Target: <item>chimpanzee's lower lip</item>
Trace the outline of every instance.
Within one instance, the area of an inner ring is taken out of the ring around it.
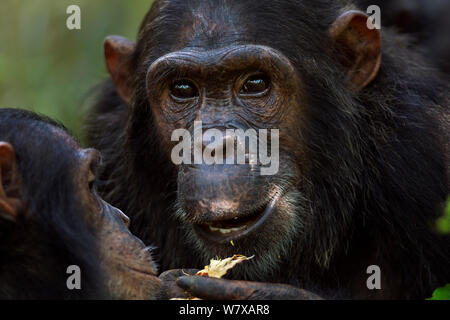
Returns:
[[[154,276],[156,275],[156,271],[152,267],[151,265],[150,254],[148,254],[148,257],[141,257],[140,261],[135,263],[130,263],[130,261],[126,258],[122,256],[118,256],[116,255],[112,256],[112,261],[113,259],[114,263],[115,268],[125,269],[142,275],[149,276]],[[147,263],[148,260],[148,265]]]
[[[144,268],[136,267],[128,265],[124,266],[129,270],[130,270],[136,273],[140,274],[144,276],[155,276],[155,274],[152,270],[148,270]]]
[[[211,241],[223,243],[228,243],[232,240],[237,240],[244,237],[259,227],[272,213],[276,206],[278,198],[263,208],[247,218],[243,219],[242,224],[236,223],[233,221],[224,221],[220,223],[196,224],[195,228],[199,235]],[[226,227],[220,227],[221,224],[229,225]]]

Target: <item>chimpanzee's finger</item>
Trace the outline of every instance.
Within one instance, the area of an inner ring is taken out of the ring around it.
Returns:
[[[179,277],[186,276],[192,276],[196,274],[199,270],[197,269],[173,269],[163,272],[159,277],[160,279],[164,281],[176,281]]]
[[[288,285],[245,281],[230,280],[193,276],[185,276],[178,279],[176,283],[181,287],[189,292],[196,297],[209,300],[297,300],[319,300],[323,298],[311,292]]]
[[[245,300],[250,298],[254,294],[254,290],[241,281],[228,280],[198,276],[183,276],[176,281],[177,285],[188,291],[194,296],[202,299],[211,300]]]
[[[166,271],[159,276],[163,283],[163,287],[161,295],[161,299],[166,299],[179,298],[183,299],[185,298],[189,298],[190,296],[186,294],[184,290],[178,286],[177,287],[176,281],[179,277],[189,275],[195,275],[198,270],[196,269],[175,269]]]

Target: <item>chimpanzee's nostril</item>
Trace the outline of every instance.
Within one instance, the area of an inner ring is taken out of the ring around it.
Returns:
[[[228,139],[230,138],[226,134],[224,129],[218,128],[213,128],[208,131],[203,135],[202,140],[202,153],[207,155],[211,158],[210,162],[205,162],[208,164],[222,164],[226,163],[227,155],[227,150],[233,150],[233,144],[229,145]]]
[[[202,140],[202,151],[207,151],[206,153],[212,157],[210,158],[215,158],[214,164],[219,160],[221,164],[236,164],[237,162],[238,152],[242,153],[244,158],[240,161],[245,163],[249,163],[248,159],[248,155],[246,152],[245,147],[235,134],[230,134],[225,130],[215,129],[222,133],[214,136],[204,136]]]

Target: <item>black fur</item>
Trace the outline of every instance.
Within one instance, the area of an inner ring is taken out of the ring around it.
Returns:
[[[400,31],[409,35],[412,39],[411,43],[416,49],[424,52],[428,61],[430,61],[441,71],[448,82],[450,75],[450,39],[447,35],[450,30],[450,20],[447,18],[450,13],[450,2],[446,0],[400,0],[356,0],[364,12],[370,5],[379,5],[381,12],[381,21],[383,26],[392,26]]]
[[[77,155],[62,137],[57,135],[52,128],[66,129],[51,120],[26,111],[13,109],[0,109],[0,140],[10,143],[15,149],[18,167],[23,183],[23,201],[26,205],[19,214],[16,222],[0,219],[0,299],[86,299],[107,297],[100,285],[102,278],[94,235],[85,222],[83,215],[84,210],[79,201],[75,198],[74,171]],[[76,265],[81,268],[82,290],[68,290],[66,284],[69,275],[65,272],[69,265]]]
[[[103,192],[106,199],[128,213],[132,219],[132,231],[145,241],[159,248],[161,269],[201,267],[208,261],[187,240],[180,222],[175,216],[176,184],[170,160],[162,153],[146,94],[146,70],[153,61],[162,55],[187,45],[208,48],[239,43],[250,43],[266,45],[279,50],[293,62],[305,86],[306,98],[303,104],[307,109],[308,122],[299,120],[298,136],[306,146],[309,167],[302,174],[306,182],[297,187],[305,197],[307,212],[298,211],[298,215],[310,221],[306,233],[299,232],[285,258],[276,262],[277,271],[245,273],[244,277],[251,280],[290,283],[329,297],[372,297],[372,293],[357,292],[351,287],[357,280],[365,285],[367,265],[376,264],[381,267],[385,288],[382,298],[424,298],[430,296],[433,289],[450,281],[450,241],[433,233],[432,225],[439,215],[449,192],[448,168],[449,112],[446,88],[416,54],[410,51],[407,40],[383,28],[383,60],[381,69],[375,81],[357,95],[349,90],[337,61],[340,52],[331,52],[326,30],[341,12],[352,7],[347,1],[305,0],[299,1],[279,0],[199,1],[172,0],[157,2],[144,21],[139,32],[136,52],[131,61],[135,92],[130,107],[123,104],[109,80],[100,90],[97,103],[92,107],[88,120],[88,136],[90,143],[104,153],[106,163],[104,177],[109,182]],[[206,23],[190,41],[180,43],[179,36],[199,11],[220,26],[212,31]],[[270,241],[277,236],[268,234],[265,239]]]

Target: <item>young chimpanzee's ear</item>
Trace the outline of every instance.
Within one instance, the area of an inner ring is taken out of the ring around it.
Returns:
[[[6,219],[14,221],[22,204],[21,199],[22,187],[21,189],[20,177],[17,168],[15,153],[14,148],[8,143],[0,141],[0,219]]]
[[[129,102],[131,93],[129,84],[130,76],[130,60],[136,46],[132,41],[120,36],[108,36],[104,42],[104,51],[107,68],[112,78],[116,88],[121,98],[127,103]]]
[[[342,55],[341,63],[348,71],[348,79],[353,83],[355,91],[360,91],[370,83],[377,75],[380,67],[382,54],[381,49],[382,44],[380,32],[377,28],[369,29],[367,25],[368,16],[359,11],[347,11],[337,18],[328,31],[338,53]]]

